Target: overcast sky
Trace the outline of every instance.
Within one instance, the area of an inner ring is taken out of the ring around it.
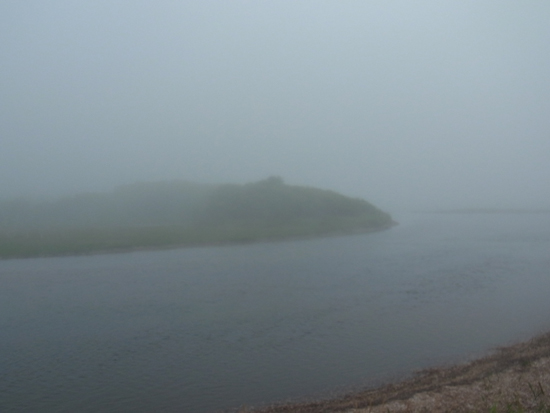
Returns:
[[[541,0],[424,0],[314,1],[300,0],[199,1],[167,0],[144,1],[2,0],[0,8],[0,197],[110,190],[116,185],[141,181],[180,179],[202,182],[249,182],[280,174],[288,183],[317,186],[364,198],[388,210],[440,207],[550,207],[550,1]]]

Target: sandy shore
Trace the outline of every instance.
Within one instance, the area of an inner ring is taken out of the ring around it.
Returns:
[[[489,413],[504,412],[512,413],[527,412],[550,412],[550,332],[522,343],[498,349],[493,353],[483,358],[465,364],[422,371],[411,378],[404,381],[343,396],[337,399],[280,405],[254,410],[240,410],[244,412],[252,411],[256,413],[287,413],[291,412],[308,413],[325,412],[330,413],[447,412],[485,412]]]

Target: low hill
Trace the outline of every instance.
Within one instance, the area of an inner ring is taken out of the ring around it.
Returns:
[[[332,191],[308,187],[287,185],[277,176],[262,181],[241,185],[231,184],[207,185],[181,181],[136,184],[119,187],[108,193],[81,194],[52,201],[33,202],[26,200],[14,200],[0,203],[0,258],[71,254],[153,247],[205,245],[321,236],[378,230],[394,225],[391,217],[365,200],[347,197]]]

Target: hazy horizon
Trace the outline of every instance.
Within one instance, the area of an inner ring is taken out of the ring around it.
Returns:
[[[0,199],[22,196],[56,196],[79,192],[109,191],[116,186],[138,182],[181,179],[201,183],[244,183],[281,175],[288,184],[320,187],[363,198],[388,211],[452,207],[550,208],[550,191],[543,189],[550,172],[550,52],[550,3],[503,0],[465,1],[288,1],[117,1],[73,2],[66,0],[21,2],[10,0],[0,3],[0,175]]]

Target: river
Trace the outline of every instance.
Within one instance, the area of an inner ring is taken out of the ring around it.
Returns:
[[[360,235],[275,243],[81,256],[0,260],[0,412],[212,412],[297,398],[325,396],[399,378],[421,368],[467,360],[500,345],[509,344],[550,329],[550,214],[405,214],[396,217],[400,225],[386,231]]]

